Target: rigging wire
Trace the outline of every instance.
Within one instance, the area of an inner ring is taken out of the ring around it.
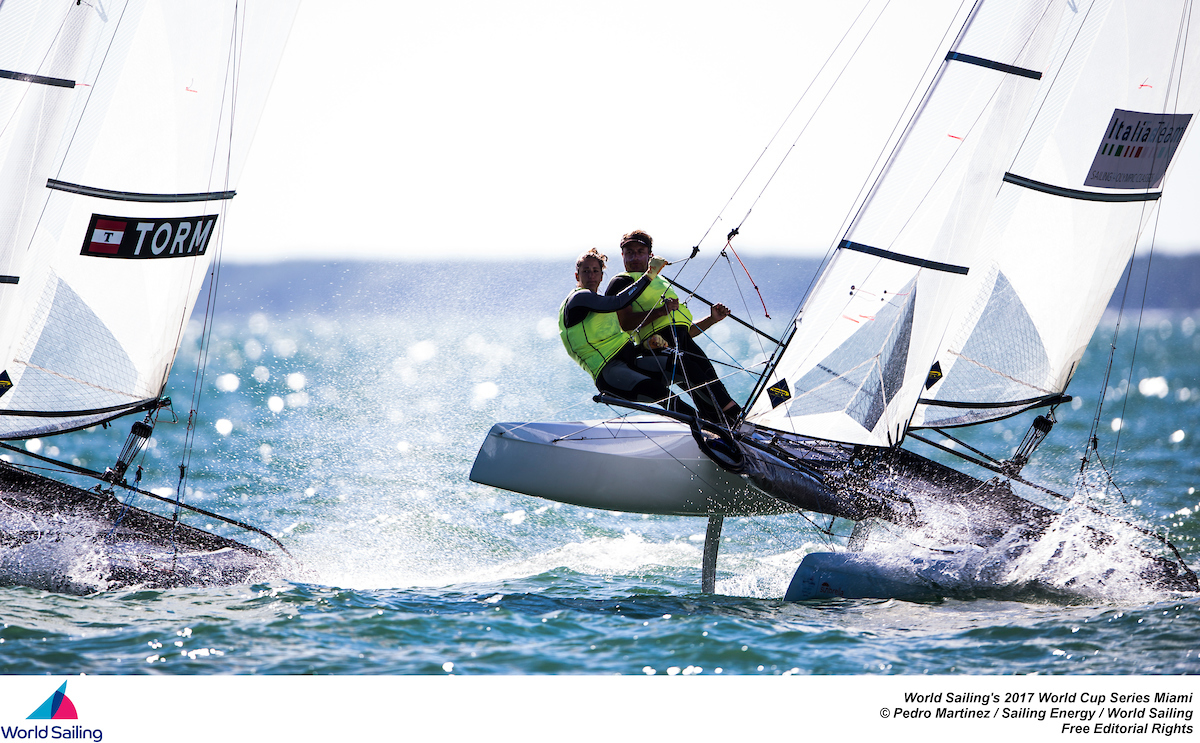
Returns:
[[[225,233],[222,229],[218,238],[215,254],[209,273],[208,290],[197,352],[197,360],[193,378],[193,384],[176,489],[173,523],[178,524],[180,515],[180,506],[184,501],[190,464],[197,430],[197,417],[205,380],[220,278]],[[238,81],[240,77],[241,44],[245,37],[238,38],[240,3],[235,2],[231,35],[226,67],[226,85],[222,91],[222,110],[229,95],[229,122],[228,143],[223,181],[225,189],[229,191]],[[220,151],[219,138],[214,142],[213,160],[210,166],[210,179],[217,167],[217,156]],[[226,215],[226,204],[223,200],[218,207],[222,217]],[[186,318],[181,318],[181,335]]]
[[[1116,428],[1114,437],[1111,469],[1105,465],[1099,455],[1098,429],[1111,373],[1115,360],[1116,344],[1132,277],[1133,261],[1136,256],[1136,243],[1140,233],[1135,239],[1134,255],[1130,258],[1116,324],[1110,344],[1110,353],[1099,398],[1081,463],[1080,474],[1086,469],[1089,449],[1105,474],[1106,486],[1110,485],[1116,489],[1123,502],[1127,502],[1124,494],[1116,484],[1115,477],[1120,441],[1123,425]],[[1145,311],[1157,232],[1162,212],[1161,206],[1155,211],[1147,255],[1146,271],[1128,371],[1126,377],[1126,386],[1122,402],[1120,419],[1124,421],[1132,387],[1132,381]],[[1190,28],[1191,3],[1184,3],[1174,53],[1174,60],[1169,73],[1163,108],[1169,107],[1172,93],[1171,87],[1175,79],[1174,71],[1178,68],[1178,76],[1181,81],[1184,73],[1183,65],[1186,58],[1187,33]],[[1172,112],[1178,114],[1178,92],[1174,91],[1176,96]],[[1145,192],[1150,192],[1154,180],[1152,176]],[[1141,211],[1143,215],[1149,206],[1144,202]]]
[[[730,232],[730,239],[738,233],[765,192],[811,124],[816,115],[821,109],[850,64],[854,60],[869,36],[890,5],[890,0],[887,1],[879,14],[871,24],[854,50],[847,59],[845,64],[835,77],[832,84],[818,103],[813,113],[805,123],[791,145],[785,152],[743,217],[736,227]]]
[[[833,50],[811,80],[761,152],[736,187],[726,203],[719,212],[693,249],[692,257],[694,257],[700,246],[710,233],[751,175],[795,112],[808,95],[813,86],[839,50],[870,5],[872,0],[867,0],[858,14],[846,30]]]
[[[739,234],[740,230],[759,201],[815,118],[823,109],[825,102],[850,64],[857,56],[863,45],[890,5],[891,0],[887,0],[879,13],[871,23],[848,58],[788,149],[784,154],[737,226],[727,234],[725,249],[732,251],[753,285],[762,303],[764,313],[769,320],[770,316],[757,284],[732,245],[732,239]],[[682,262],[686,265],[698,252],[701,245],[729,207],[801,104],[807,99],[813,87],[858,25],[870,5],[868,0],[851,23],[777,129],[704,234],[693,248],[690,256]],[[728,258],[724,251],[715,259],[704,274],[705,278],[720,257]],[[682,266],[676,277],[683,271]],[[703,283],[703,277],[697,286]]]
[[[818,266],[801,295],[781,344],[777,346],[766,368],[759,378],[751,394],[752,399],[757,398],[767,383],[769,373],[795,334],[804,304],[823,273],[823,269],[828,266],[839,243],[840,236],[844,234],[860,212],[865,201],[864,196],[874,182],[870,179],[865,179]],[[911,110],[922,89],[921,82],[928,78],[932,69],[944,62],[944,55],[938,55],[936,51],[927,63],[924,71],[910,92],[906,103],[899,113],[888,136],[872,164],[871,173],[880,173],[881,164],[887,161],[896,151],[903,138],[897,134],[903,129],[907,120],[912,118],[905,113]],[[940,50],[957,25],[955,21],[962,13],[961,9],[969,0],[965,0],[941,34],[941,41],[936,48]],[[980,0],[975,0],[972,13]]]

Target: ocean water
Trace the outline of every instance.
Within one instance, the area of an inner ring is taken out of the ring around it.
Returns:
[[[690,675],[887,674],[1171,674],[1200,672],[1200,596],[1118,591],[1013,600],[989,595],[924,602],[838,599],[791,603],[781,600],[795,567],[806,552],[828,548],[823,536],[801,515],[726,520],[715,596],[698,590],[705,520],[604,512],[562,505],[471,483],[467,477],[477,448],[494,421],[596,418],[612,412],[591,402],[591,382],[562,352],[553,320],[560,280],[527,304],[479,294],[477,276],[465,271],[455,284],[368,311],[331,302],[298,308],[270,302],[236,302],[213,317],[186,502],[256,524],[279,537],[303,567],[271,583],[199,589],[98,591],[87,596],[60,595],[20,586],[0,587],[0,674],[675,674]],[[1194,568],[1199,567],[1200,313],[1149,314],[1141,323],[1137,361],[1130,361],[1136,319],[1125,319],[1101,418],[1100,451],[1124,494],[1110,496],[1112,507],[1150,529],[1168,533]],[[1070,390],[1077,401],[1060,407],[1055,431],[1024,474],[1069,492],[1100,395],[1114,326],[1110,317],[1098,331]],[[41,452],[101,469],[111,463],[129,422],[29,443]],[[143,487],[171,494],[178,474],[185,426],[164,413],[145,454]],[[169,389],[177,418],[186,421],[202,325],[195,319]],[[750,333],[726,321],[707,340],[711,357],[752,362],[764,350]],[[970,433],[970,444],[1004,455],[1021,439],[1027,418],[986,425]],[[187,514],[184,520],[266,548],[266,540]],[[730,386],[745,395],[752,380],[732,376]],[[59,555],[60,569],[71,570],[71,555]]]

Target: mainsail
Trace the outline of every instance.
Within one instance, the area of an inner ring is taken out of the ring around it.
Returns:
[[[928,92],[796,319],[795,330],[751,407],[746,420],[761,426],[820,439],[877,446],[896,446],[911,427],[966,425],[1013,414],[1060,397],[1153,210],[1177,148],[1200,101],[1200,87],[1184,78],[1200,65],[1200,44],[1189,44],[1192,4],[1187,0],[1157,2],[1026,0],[976,3],[948,50]]]
[[[0,438],[23,438],[85,427],[151,405],[161,396],[191,311],[220,240],[226,206],[231,199],[296,9],[296,0],[196,2],[135,0],[89,3],[4,0],[0,10],[0,276]]]

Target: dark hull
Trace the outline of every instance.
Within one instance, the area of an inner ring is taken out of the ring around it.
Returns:
[[[759,431],[742,439],[744,470],[757,487],[791,506],[860,522],[875,519],[909,529],[924,544],[937,548],[942,545],[970,545],[986,549],[1011,548],[1013,558],[1039,540],[1054,539],[1054,530],[1064,523],[1060,512],[1016,495],[1008,479],[981,480],[903,449],[879,449],[818,442]],[[1137,526],[1088,507],[1091,523],[1078,532],[1087,549],[1098,551],[1113,549],[1126,552],[1146,585],[1162,590],[1199,591],[1196,577],[1184,563],[1155,553],[1175,551],[1167,542]],[[1065,540],[1056,552],[1067,553],[1073,548]],[[1137,547],[1130,536],[1144,544]]]
[[[99,591],[140,587],[157,589],[184,586],[204,586],[238,584],[284,577],[284,566],[273,556],[240,543],[124,504],[111,494],[85,490],[13,467],[0,461],[0,584],[23,585],[58,592],[81,594]]]

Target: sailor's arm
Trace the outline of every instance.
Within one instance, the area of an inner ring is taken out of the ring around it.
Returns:
[[[616,312],[622,330],[631,331],[651,321],[667,315],[678,308],[678,299],[664,299],[664,303],[648,311],[643,312],[631,309],[627,307]],[[651,259],[649,270],[643,276],[656,277],[661,268],[666,265],[665,259],[656,257]]]
[[[579,322],[589,312],[617,312],[619,317],[619,312],[634,302],[649,285],[666,261],[654,258],[651,262],[651,269],[634,283],[617,294],[605,296],[589,291],[576,292],[568,301],[566,322],[568,326],[573,325],[571,321],[577,317]],[[654,260],[660,261],[656,267]]]
[[[623,330],[631,331],[651,321],[664,316],[678,307],[678,300],[668,298],[664,300],[664,304],[658,306],[646,312],[641,312],[628,308],[617,311],[618,320]]]
[[[716,303],[711,306],[710,315],[696,323],[692,324],[689,329],[689,335],[692,337],[698,336],[731,314],[730,310],[724,305],[720,303]]]

